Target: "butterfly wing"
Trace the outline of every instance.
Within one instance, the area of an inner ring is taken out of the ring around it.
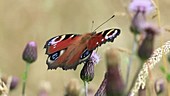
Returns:
[[[93,50],[102,44],[108,41],[113,42],[114,38],[116,38],[120,33],[120,29],[109,29],[98,33],[88,33],[83,35],[71,34],[61,35],[54,37],[47,41],[44,48],[46,48],[46,53],[48,56],[46,63],[47,63],[48,67],[48,69],[55,69],[59,67],[63,68],[63,70],[72,69],[74,69],[75,70],[79,63],[83,62],[89,59],[91,55],[93,51]]]
[[[88,41],[91,37],[91,32],[90,34],[80,35],[69,34],[65,35],[61,35],[54,37],[47,41],[44,48],[46,48],[46,53],[48,56],[46,63],[47,63],[48,67],[48,69],[57,69],[55,68],[60,67],[64,69],[64,70],[71,69],[76,69],[77,65],[86,60],[85,57],[82,57],[81,59],[81,55],[82,55],[84,51],[87,46]],[[90,55],[90,51],[88,55],[89,57]]]
[[[77,40],[81,35],[77,34],[64,34],[66,35],[62,35],[56,36],[47,41],[44,47],[45,49],[46,47],[46,54],[48,55],[58,51],[62,50],[66,48],[73,42]]]
[[[91,39],[89,41],[87,45],[87,49],[89,50],[93,50],[99,46],[100,46],[105,43],[108,42],[113,42],[115,38],[119,35],[121,30],[117,28],[112,28],[114,29],[108,29],[93,35]]]

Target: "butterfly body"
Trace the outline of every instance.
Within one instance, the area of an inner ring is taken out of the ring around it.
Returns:
[[[54,37],[47,41],[44,48],[46,48],[46,53],[48,56],[46,63],[47,63],[48,67],[48,69],[55,69],[59,67],[63,68],[65,70],[69,69],[73,69],[75,70],[80,63],[87,61],[90,57],[93,51],[94,50],[99,46],[104,43],[108,41],[109,42],[113,42],[114,38],[116,38],[120,33],[120,29],[107,29],[109,30],[105,30],[98,33],[92,32],[94,33],[87,33],[82,35],[78,34],[69,34],[61,35]]]

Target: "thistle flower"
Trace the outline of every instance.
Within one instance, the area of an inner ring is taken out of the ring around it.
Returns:
[[[18,85],[19,81],[19,78],[15,76],[12,76],[12,78],[10,86],[10,90],[14,90]]]
[[[36,61],[37,57],[37,44],[33,41],[29,42],[28,42],[26,46],[22,55],[23,60],[31,64],[32,63]]]
[[[107,50],[106,54],[107,70],[107,79],[106,88],[106,92],[107,96],[122,96],[123,94],[124,88],[124,84],[123,80],[121,76],[120,69],[119,71],[120,58],[119,54],[117,50],[113,48],[114,49],[111,49]]]
[[[9,87],[10,91],[11,91],[15,89],[18,85],[19,81],[19,78],[15,76],[9,76],[3,75],[1,78],[2,81],[7,85],[9,85],[10,89]],[[11,84],[6,84],[9,83]]]
[[[93,52],[90,58],[84,65],[82,71],[81,69],[80,77],[82,80],[88,82],[93,80],[94,76],[94,65],[98,63],[99,61],[99,56],[94,52]]]
[[[155,9],[151,1],[152,0],[132,0],[132,1],[129,5],[129,11],[135,13],[139,11],[145,13],[149,14],[150,13]]]
[[[142,42],[142,43],[139,47],[138,52],[138,56],[141,58],[139,59],[145,60],[149,58],[152,54],[153,53],[154,41],[155,35],[159,34],[160,32],[159,28],[151,24],[147,24],[145,27],[144,31],[145,33],[144,32],[145,37],[143,41]]]
[[[162,79],[157,79],[155,82],[155,91],[157,94],[158,95],[164,91],[165,89],[165,81]]]
[[[146,22],[146,17],[144,13],[139,11],[137,11],[132,19],[131,25],[130,28],[131,32],[135,34],[139,34],[144,31],[144,27]]]
[[[71,79],[65,88],[65,92],[66,91],[64,96],[79,96],[80,94],[80,87],[79,83],[77,79]]]
[[[35,62],[37,58],[37,44],[33,41],[29,42],[28,42],[23,52],[22,57],[25,62],[26,60],[26,66],[25,71],[23,77],[23,81],[22,92],[22,96],[25,96],[26,80],[27,80],[28,71],[31,63]]]
[[[151,0],[132,0],[132,1],[129,5],[129,11],[133,13],[134,13],[134,15],[132,19],[132,23],[130,27],[131,32],[135,33],[133,34],[138,34],[144,31],[145,27],[144,29],[146,22],[147,24],[146,19],[146,15],[152,12],[154,8],[153,4],[152,4]]]

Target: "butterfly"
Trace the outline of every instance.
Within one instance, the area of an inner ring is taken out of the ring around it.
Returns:
[[[113,29],[108,29],[97,33],[95,32],[87,33],[82,35],[80,34],[69,34],[59,35],[52,38],[47,41],[44,47],[45,49],[46,47],[46,53],[48,56],[46,62],[48,66],[48,69],[56,69],[59,67],[63,69],[64,70],[72,69],[76,70],[77,66],[83,62],[86,62],[90,57],[93,51],[99,46],[107,42],[113,42],[116,37],[120,34],[121,30],[117,28],[111,28]]]

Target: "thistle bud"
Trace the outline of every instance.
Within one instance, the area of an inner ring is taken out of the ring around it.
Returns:
[[[80,87],[79,83],[77,79],[71,79],[69,83],[68,84],[65,89],[66,91],[64,96],[79,96],[80,94]]]
[[[11,79],[10,90],[14,90],[18,85],[19,81],[19,78],[15,76],[12,76]]]
[[[10,85],[10,91],[14,90],[18,85],[19,81],[19,78],[15,76],[9,76],[9,77],[5,75],[4,74],[1,78],[3,82],[7,85]],[[6,84],[9,83],[11,84]]]
[[[28,42],[26,46],[22,55],[23,60],[29,63],[32,63],[36,61],[37,57],[37,44],[33,41],[29,42]]]
[[[157,94],[158,95],[164,91],[165,89],[165,81],[162,79],[157,79],[155,82],[155,91]]]
[[[154,40],[153,42],[154,38],[153,34],[147,34],[145,39],[143,40],[141,45],[139,47],[138,52],[138,56],[141,58],[139,59],[146,60],[152,55],[153,49],[153,44]]]
[[[139,11],[137,11],[132,19],[132,22],[130,27],[130,31],[134,34],[141,34],[139,33],[143,32],[144,28],[143,30],[144,25],[146,22],[146,17],[144,13]]]
[[[117,50],[115,49],[111,49],[107,50],[106,54],[107,70],[107,77],[106,92],[107,96],[121,96],[123,95],[124,87],[124,83],[122,78],[121,75],[119,68],[120,62],[120,56]]]
[[[91,56],[88,61],[84,64],[82,71],[81,69],[80,77],[82,80],[88,82],[93,80],[94,76],[94,65],[99,62],[99,58],[96,53],[93,52]]]
[[[155,26],[151,24],[146,24],[145,27],[145,31],[144,29],[145,34],[145,38],[144,39],[139,47],[138,52],[138,56],[141,58],[139,59],[146,60],[151,56],[153,52],[154,42],[155,35],[159,34],[160,30]]]
[[[88,82],[93,80],[94,76],[94,65],[91,61],[90,59],[89,61],[85,63],[82,70],[81,69],[80,77],[83,81],[87,81]]]

